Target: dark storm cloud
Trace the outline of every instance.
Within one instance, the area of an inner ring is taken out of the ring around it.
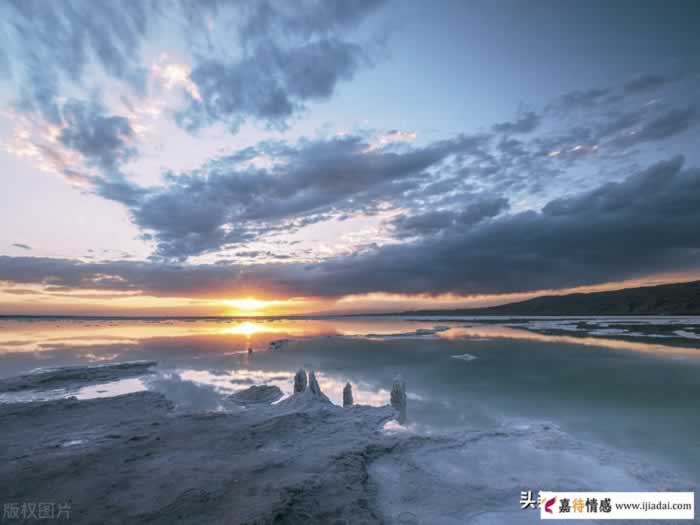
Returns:
[[[394,233],[398,238],[421,237],[449,233],[468,228],[485,219],[493,217],[504,211],[508,208],[508,201],[505,197],[479,195],[474,197],[475,202],[457,211],[449,210],[430,211],[425,213],[410,215],[402,215],[392,221]]]
[[[448,237],[435,238],[430,235],[415,243],[387,246],[318,265],[297,274],[309,288],[330,295],[376,291],[404,293],[445,292],[476,293],[511,292],[574,286],[638,276],[662,270],[697,267],[700,245],[696,225],[700,219],[700,210],[696,205],[700,196],[700,169],[682,170],[683,159],[675,158],[658,164],[619,183],[606,184],[593,191],[569,198],[552,200],[541,212],[528,211],[478,223]],[[620,250],[620,239],[625,239],[625,250]]]
[[[123,117],[106,115],[101,105],[95,102],[88,104],[77,101],[69,101],[60,109],[62,128],[58,139],[63,145],[79,152],[86,158],[89,164],[100,168],[108,173],[137,153],[133,143],[134,134],[128,119]]]
[[[425,179],[425,170],[438,165],[450,155],[466,151],[473,146],[470,137],[462,137],[400,152],[387,149],[371,150],[368,142],[361,136],[345,136],[328,140],[302,141],[294,146],[283,143],[264,143],[209,162],[202,169],[182,175],[168,174],[164,187],[147,190],[137,188],[125,182],[98,182],[98,191],[101,195],[123,203],[129,207],[134,221],[141,229],[151,232],[157,244],[159,256],[181,258],[252,240],[265,233],[282,229],[294,229],[342,212],[371,211],[375,201],[396,198]],[[259,157],[275,159],[279,164],[266,168],[257,168],[245,163]]]
[[[635,277],[659,271],[697,268],[700,248],[697,226],[700,222],[700,169],[683,167],[683,159],[678,157],[654,165],[619,182],[605,184],[592,191],[550,201],[540,212],[530,211],[503,215],[455,228],[440,236],[426,235],[413,242],[379,247],[313,264],[281,263],[244,266],[214,265],[184,265],[122,261],[98,264],[59,259],[20,257],[0,257],[0,280],[20,284],[38,284],[66,289],[138,290],[151,295],[204,297],[264,290],[274,294],[337,297],[353,293],[380,292],[411,293],[505,293],[574,286]],[[625,249],[620,250],[620,239],[625,239]]]
[[[33,249],[29,245],[21,243],[13,243],[12,246],[18,248],[25,250],[29,250]]]
[[[30,284],[41,284],[47,292],[69,292],[73,290],[109,290],[119,292],[133,292],[140,291],[150,295],[166,297],[178,296],[199,297],[219,297],[223,294],[254,290],[256,285],[248,277],[249,269],[227,265],[200,265],[196,266],[133,261],[119,261],[95,263],[67,259],[32,257],[16,257],[0,256],[0,281]]]

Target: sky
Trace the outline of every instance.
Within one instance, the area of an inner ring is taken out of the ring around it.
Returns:
[[[244,0],[73,1],[11,0],[0,3],[0,314],[245,315],[365,312],[499,304],[547,293],[602,290],[700,278],[700,220],[700,4],[694,1],[540,1]]]

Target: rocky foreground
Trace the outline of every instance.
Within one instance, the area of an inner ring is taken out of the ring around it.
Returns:
[[[385,522],[378,508],[375,488],[369,478],[368,466],[376,459],[395,453],[412,440],[381,432],[383,425],[394,418],[405,418],[405,392],[401,383],[394,384],[395,407],[353,406],[351,389],[346,393],[347,407],[334,406],[321,391],[313,373],[298,372],[293,395],[275,404],[270,404],[281,396],[271,387],[253,387],[232,397],[230,412],[180,413],[162,395],[149,391],[109,398],[78,401],[74,398],[45,402],[0,404],[0,500],[16,506],[42,502],[54,503],[54,518],[60,508],[74,523],[101,523],[354,524]]]

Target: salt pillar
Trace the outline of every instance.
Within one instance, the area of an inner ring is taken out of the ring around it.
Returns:
[[[320,396],[319,397],[323,395],[321,391],[320,387],[318,383],[314,372],[312,370],[309,374],[309,388],[313,395],[318,396]]]
[[[404,424],[407,420],[406,411],[406,405],[407,403],[405,382],[399,374],[394,380],[391,392],[391,404],[399,413],[399,418],[398,420],[400,424]]]
[[[307,386],[307,374],[304,369],[300,369],[296,374],[294,380],[294,393],[300,393],[305,391]]]
[[[343,390],[343,406],[345,407],[352,406],[354,402],[353,398],[352,387],[350,383],[348,382],[345,386]]]

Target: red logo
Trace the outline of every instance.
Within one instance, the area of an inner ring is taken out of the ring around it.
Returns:
[[[550,509],[554,504],[555,503],[557,498],[555,497],[550,498],[552,499],[547,500],[544,506],[546,512],[550,514],[554,512]]]

